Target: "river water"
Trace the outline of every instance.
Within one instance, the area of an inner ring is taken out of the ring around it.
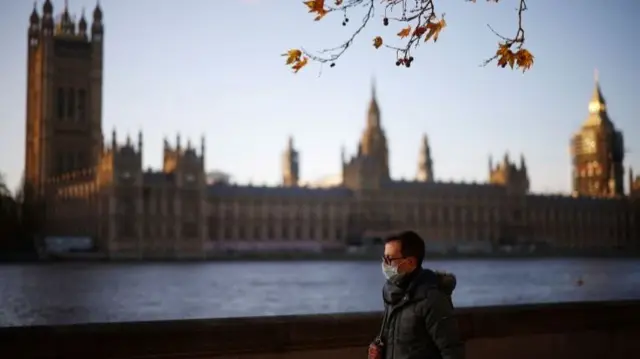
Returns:
[[[369,311],[380,310],[382,277],[379,262],[201,262],[179,263],[68,263],[20,265],[0,265],[0,326],[83,323],[250,316]],[[458,279],[458,286],[454,294],[454,303],[460,307],[483,305],[618,299],[640,299],[640,260],[622,259],[539,259],[535,260],[438,260],[425,263],[426,267],[454,272]]]

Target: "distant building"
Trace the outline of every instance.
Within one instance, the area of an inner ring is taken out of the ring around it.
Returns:
[[[282,158],[282,185],[288,187],[295,187],[299,185],[300,174],[299,153],[294,147],[293,141],[293,137],[290,136],[288,140],[287,147],[283,153]]]
[[[490,159],[487,183],[454,183],[435,180],[431,150],[426,135],[416,147],[420,148],[417,181],[396,181],[390,177],[388,143],[374,86],[357,152],[348,158],[343,150],[340,177],[315,188],[300,185],[300,154],[290,139],[283,155],[282,185],[275,187],[230,184],[226,175],[205,173],[205,142],[203,138],[197,146],[176,136],[174,143],[164,140],[162,169],[143,170],[143,134],[123,140],[114,132],[105,140],[102,127],[102,98],[104,30],[102,9],[96,5],[90,27],[83,15],[76,25],[65,6],[58,20],[54,20],[52,3],[45,0],[41,15],[34,9],[30,17],[28,34],[26,181],[46,199],[47,221],[46,235],[54,237],[86,237],[110,257],[136,258],[205,257],[209,254],[230,251],[319,251],[345,248],[352,239],[403,229],[414,229],[434,248],[488,248],[497,244],[514,245],[541,242],[555,248],[599,251],[614,248],[640,251],[640,180],[630,175],[631,196],[624,196],[622,189],[622,137],[607,117],[599,85],[590,106],[590,117],[572,143],[574,151],[574,196],[533,194],[529,192],[529,174],[523,155],[517,165],[507,155],[495,166]]]
[[[342,183],[342,174],[332,175],[323,177],[317,180],[311,181],[301,182],[301,186],[313,188],[324,188],[340,186]]]
[[[227,173],[220,171],[212,171],[207,173],[206,178],[206,182],[208,185],[219,184],[230,184],[231,182],[231,175]]]
[[[423,134],[422,145],[419,153],[418,172],[416,178],[418,181],[427,182],[433,182],[435,179],[433,168],[433,163],[430,146],[428,140],[427,134]]]
[[[573,136],[571,143],[571,152],[573,163],[573,191],[577,195],[596,197],[618,197],[624,195],[624,157],[625,153],[623,137],[622,133],[616,129],[607,112],[607,106],[596,74],[594,93],[588,105],[589,114],[580,131]]]

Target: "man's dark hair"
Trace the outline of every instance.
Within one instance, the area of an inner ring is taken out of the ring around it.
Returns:
[[[400,241],[400,246],[401,252],[403,257],[415,257],[419,266],[423,262],[425,254],[425,245],[423,240],[418,234],[413,231],[405,231],[398,234],[392,235],[386,238],[384,244],[395,241]]]

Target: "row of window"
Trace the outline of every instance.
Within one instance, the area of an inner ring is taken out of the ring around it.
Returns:
[[[245,239],[258,240],[303,240],[301,239],[326,241],[343,239],[344,231],[340,229],[332,229],[327,226],[302,228],[302,226],[285,227],[277,228],[273,225],[244,227],[240,226],[236,227],[228,226],[217,227],[210,224],[208,236],[211,240],[234,239],[247,240]]]
[[[575,212],[567,212],[551,210],[545,211],[533,211],[526,213],[517,210],[509,213],[505,213],[496,208],[477,208],[473,210],[457,207],[440,207],[425,211],[398,212],[392,213],[390,218],[404,221],[408,224],[428,223],[432,224],[440,222],[447,223],[472,223],[481,222],[485,223],[498,222],[507,218],[517,222],[562,222],[566,221],[583,222],[624,222],[628,219],[624,212],[613,213]],[[276,211],[262,211],[258,208],[244,212],[231,208],[227,208],[221,212],[212,211],[211,214],[215,217],[222,218],[226,221],[251,221],[264,219],[270,221],[291,219],[301,221],[305,219],[315,221],[325,218],[345,218],[346,213],[334,212],[317,213],[313,211],[303,211],[277,213]],[[144,213],[151,214],[171,215],[175,214],[176,207],[174,201],[156,201],[156,206],[151,206],[145,202]],[[349,213],[349,217],[368,219],[381,217],[388,218],[387,213],[379,214],[358,211]],[[135,213],[135,202],[131,200],[121,200],[119,204],[119,213]],[[182,215],[197,215],[197,201],[183,202]]]
[[[78,122],[82,122],[86,121],[87,109],[87,91],[83,89],[67,88],[59,87],[57,91],[57,118],[61,121],[68,120]]]

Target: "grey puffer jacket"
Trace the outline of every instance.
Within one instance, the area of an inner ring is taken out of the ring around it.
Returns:
[[[383,359],[465,359],[464,344],[461,339],[457,322],[453,314],[451,295],[456,285],[456,277],[452,274],[432,271],[427,269],[420,269],[412,273],[405,283],[394,283],[387,281],[383,289],[383,297],[385,305],[385,315],[380,339],[383,344]]]

